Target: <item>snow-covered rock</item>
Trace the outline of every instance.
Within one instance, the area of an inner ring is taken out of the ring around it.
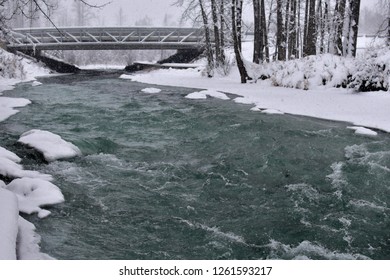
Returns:
[[[37,213],[39,218],[44,218],[48,216],[51,212],[47,210],[42,209],[41,206],[44,206],[56,204],[64,202],[64,197],[61,191],[58,187],[51,183],[47,181],[40,179],[24,178],[16,179],[7,185],[7,189],[12,192],[15,193],[18,199],[19,206],[19,210],[24,213],[28,214]]]
[[[131,75],[125,74],[123,74],[119,77],[120,79],[131,80],[133,76]]]
[[[42,83],[37,81],[33,81],[32,84],[33,87],[42,85]]]
[[[4,157],[0,157],[0,175],[10,178],[20,178],[24,177],[33,178],[37,178],[45,180],[50,181],[52,180],[52,176],[47,174],[43,174],[39,172],[36,171],[24,170],[22,165],[19,164],[10,159]]]
[[[0,187],[0,260],[16,260],[16,247],[18,228],[18,219],[19,215],[18,204],[16,196],[11,192]]]
[[[14,153],[0,146],[0,158],[6,158],[15,162],[15,163],[19,163],[21,161],[20,157],[19,157]]]
[[[185,98],[190,99],[196,100],[199,99],[207,99],[207,95],[201,92],[195,92],[191,93],[185,96]]]
[[[155,88],[147,88],[140,90],[145,93],[150,93],[152,94],[161,92],[161,89]]]
[[[281,111],[274,109],[267,109],[260,111],[265,114],[274,115],[281,115],[285,114]]]
[[[48,131],[34,129],[27,132],[23,133],[18,141],[19,142],[33,148],[42,153],[46,161],[51,162],[60,159],[70,158],[81,155],[81,152],[78,147],[77,147],[71,143],[64,140],[58,135],[55,134]]]
[[[378,133],[370,129],[364,127],[358,126],[350,126],[346,128],[356,131],[355,132],[355,134],[364,135],[373,136],[377,136]]]
[[[230,98],[225,94],[221,92],[214,90],[202,90],[204,91],[194,92],[189,94],[184,98],[191,99],[207,99],[207,95],[208,96],[224,100],[230,100]]]

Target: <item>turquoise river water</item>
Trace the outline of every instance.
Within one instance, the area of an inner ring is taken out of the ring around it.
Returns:
[[[119,79],[119,73],[81,73],[83,74],[39,79],[44,85],[32,88],[30,83],[21,84],[11,91],[5,92],[4,96],[25,97],[33,102],[1,125],[0,145],[16,153],[23,158],[25,168],[52,174],[65,197],[65,203],[50,207],[51,216],[42,220],[32,216],[26,217],[35,224],[42,239],[42,251],[58,259],[340,259],[390,259],[390,134],[381,133],[376,137],[359,136],[346,128],[348,124],[287,115],[267,115],[250,111],[250,106],[211,98],[204,100],[190,100],[183,97],[196,90],[191,89],[159,86],[162,91],[156,94],[141,92],[147,85]],[[47,130],[60,135],[80,148],[83,155],[73,159],[47,163],[35,152],[16,143],[20,135],[31,129]]]

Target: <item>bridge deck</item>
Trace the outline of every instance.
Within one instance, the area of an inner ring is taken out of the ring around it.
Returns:
[[[203,47],[204,35],[203,29],[195,28],[144,27],[69,27],[67,28],[45,28],[15,29],[9,32],[7,47],[12,50],[98,50],[121,49],[191,49]]]

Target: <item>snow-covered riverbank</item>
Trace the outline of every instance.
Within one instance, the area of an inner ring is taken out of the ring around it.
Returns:
[[[0,175],[8,179],[15,179],[7,185],[0,179],[0,259],[12,260],[13,259],[50,259],[50,256],[40,252],[40,237],[36,234],[34,225],[26,220],[19,216],[19,212],[30,214],[36,212],[41,219],[47,216],[51,213],[39,206],[59,203],[65,201],[59,188],[51,183],[52,176],[23,168],[20,157],[8,150],[0,146]],[[30,60],[13,55],[0,49],[0,121],[1,123],[20,111],[14,108],[24,107],[31,103],[30,99],[2,97],[3,91],[12,89],[15,84],[22,82],[31,82],[31,86],[36,86],[40,84],[34,79],[39,76],[45,76],[50,74],[50,70]],[[60,150],[58,146],[55,150]]]
[[[390,93],[385,91],[358,93],[351,89],[335,88],[333,83],[322,87],[321,82],[315,81],[330,74],[317,68],[311,80],[312,84],[308,90],[273,86],[273,79],[259,80],[254,83],[241,84],[238,71],[234,66],[229,75],[210,78],[204,77],[199,69],[188,69],[184,70],[172,69],[161,69],[150,72],[122,76],[122,78],[144,83],[161,85],[187,87],[212,90],[239,95],[234,102],[252,105],[254,111],[262,111],[270,109],[290,114],[307,116],[324,119],[348,122],[358,126],[368,127],[390,132]],[[335,64],[332,75],[332,79],[337,79],[336,75],[346,75],[346,73],[337,74],[340,68],[337,61],[326,55],[321,63],[327,67],[330,61]],[[285,79],[290,78],[294,72],[287,74]],[[299,77],[303,77],[305,73],[295,73]],[[250,52],[245,52],[248,57]],[[318,67],[314,65],[313,69]]]

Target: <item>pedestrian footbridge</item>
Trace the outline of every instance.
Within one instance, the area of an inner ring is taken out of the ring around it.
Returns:
[[[200,28],[164,27],[60,27],[56,28],[27,28],[10,30],[7,35],[7,48],[12,51],[19,51],[26,52],[46,50],[148,50],[163,50],[172,49],[181,50],[198,49],[204,47],[204,30]]]

